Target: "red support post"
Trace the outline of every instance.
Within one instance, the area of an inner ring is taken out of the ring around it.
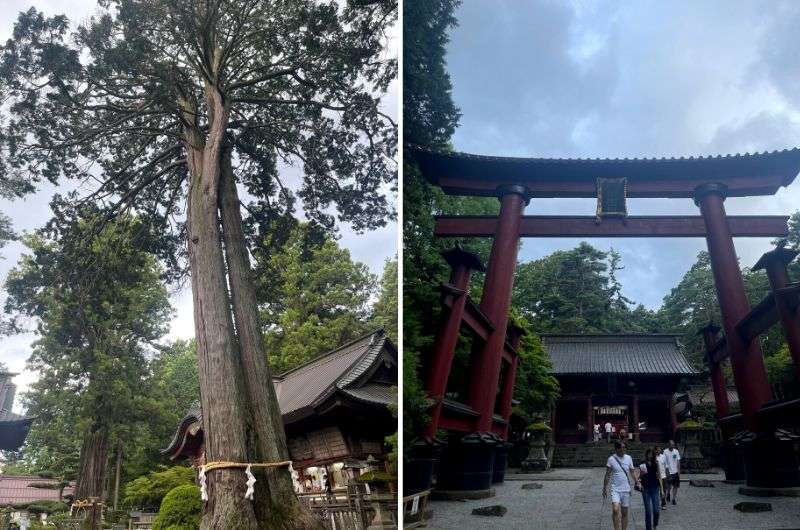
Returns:
[[[592,398],[591,393],[587,399],[587,421],[586,426],[587,438],[587,442],[594,442],[594,432],[593,425],[594,427],[593,408]]]
[[[764,254],[755,265],[752,270],[765,269],[774,295],[777,311],[781,321],[784,334],[793,362],[796,374],[800,377],[800,310],[793,309],[786,298],[780,295],[778,291],[783,288],[787,287],[790,281],[787,269],[787,265],[798,255],[798,251],[779,247]]]
[[[760,345],[756,340],[747,345],[736,330],[735,325],[750,311],[744,285],[724,207],[726,186],[718,184],[707,184],[697,188],[695,195],[695,202],[699,207],[705,221],[707,232],[707,242],[723,324],[735,382],[740,399],[743,418],[746,428],[752,431],[758,430],[757,411],[772,398]]]
[[[433,440],[439,427],[443,401],[460,331],[472,270],[484,270],[479,260],[475,255],[456,247],[443,253],[444,257],[451,266],[450,286],[456,290],[455,298],[449,311],[444,310],[443,320],[435,341],[431,363],[428,370],[426,382],[426,390],[433,403],[429,413],[431,419],[425,430],[424,437]]]
[[[498,189],[501,205],[500,214],[489,260],[480,308],[493,324],[495,328],[483,346],[474,356],[471,367],[469,404],[479,415],[476,424],[476,430],[483,432],[491,432],[494,410],[503,350],[505,346],[509,307],[520,237],[519,228],[527,197],[526,189],[520,186],[509,186]]]
[[[633,427],[634,441],[639,442],[640,438],[639,423],[639,402],[638,395],[634,394],[632,398],[633,420]]]
[[[707,354],[707,360],[709,367],[716,408],[716,418],[720,419],[729,415],[730,411],[725,376],[720,362],[716,362],[710,357],[716,344],[718,331],[721,329],[713,323],[710,323],[699,330],[702,335]]]

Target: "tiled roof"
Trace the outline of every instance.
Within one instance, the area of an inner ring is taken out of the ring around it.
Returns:
[[[49,479],[33,476],[0,475],[0,506],[4,506],[23,503],[27,503],[39,500],[59,500],[59,490],[39,487],[31,487],[30,484],[56,484],[58,481],[54,479]],[[70,496],[74,494],[74,485],[68,485],[63,492],[63,496]]]
[[[275,387],[281,411],[285,419],[296,415],[328,398],[335,391],[351,385],[369,369],[378,357],[387,339],[383,330],[378,330],[346,344],[276,378]]]
[[[359,401],[363,402],[388,406],[397,402],[397,393],[395,389],[386,384],[370,383],[358,388],[347,389],[343,390],[343,393]]]
[[[697,373],[686,360],[676,336],[666,335],[544,335],[542,340],[553,366],[552,372],[557,375],[576,374],[639,374],[688,375]]]
[[[275,377],[273,381],[284,423],[288,424],[314,412],[314,408],[322,403],[337,391],[341,391],[352,399],[368,404],[385,406],[396,402],[396,394],[389,384],[369,381],[364,376],[371,372],[385,349],[395,356],[394,349],[382,328],[343,345],[336,349],[319,356],[305,364]],[[194,423],[202,421],[202,412],[199,404],[195,403],[181,420],[170,444],[162,453],[172,453],[179,449],[187,428]]]

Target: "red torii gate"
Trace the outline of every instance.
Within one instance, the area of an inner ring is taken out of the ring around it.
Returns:
[[[480,305],[476,307],[466,295],[470,271],[481,267],[463,255],[451,254],[448,259],[453,269],[450,284],[445,286],[445,312],[430,364],[425,388],[433,402],[427,436],[432,439],[439,427],[458,432],[473,433],[470,443],[491,432],[504,438],[510,412],[518,333],[508,334],[508,313],[520,237],[706,237],[727,342],[725,348],[731,363],[745,427],[754,433],[760,430],[758,411],[772,399],[759,342],[745,339],[736,328],[750,311],[732,237],[782,237],[787,235],[787,216],[726,216],[724,198],[775,194],[780,187],[789,185],[800,170],[800,149],[761,154],[671,159],[561,159],[490,157],[456,153],[441,153],[412,147],[412,153],[426,179],[452,195],[497,196],[501,204],[499,216],[438,217],[434,234],[442,237],[463,236],[494,237]],[[621,211],[605,217],[599,204],[597,216],[523,216],[524,209],[530,198],[599,197],[603,181],[614,181],[623,191]],[[458,336],[463,322],[474,329],[476,321],[482,321],[483,344],[472,356],[468,404],[447,402],[444,395]],[[693,198],[702,216],[627,217],[624,198]],[[450,467],[466,466],[463,475],[475,475],[475,457],[462,454],[447,461]],[[498,381],[503,358],[511,362],[504,381]],[[495,398],[500,387],[500,418],[495,413]],[[466,480],[462,480],[465,489],[482,489]],[[771,273],[773,284],[786,280]],[[713,386],[720,406],[722,397],[716,394],[719,381]],[[800,366],[800,357],[795,357],[796,366]],[[458,479],[447,484],[458,485]]]

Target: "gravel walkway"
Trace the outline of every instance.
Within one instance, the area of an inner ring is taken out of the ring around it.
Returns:
[[[560,469],[541,475],[510,475],[506,483],[496,488],[497,495],[490,499],[460,502],[450,501],[433,501],[430,505],[435,514],[427,528],[434,530],[501,529],[539,529],[612,530],[609,501],[603,504],[601,493],[604,468],[589,469]],[[687,530],[692,529],[713,530],[800,529],[800,498],[780,498],[760,499],[738,495],[738,486],[723,484],[721,475],[686,475],[679,491],[677,507],[670,505],[662,515],[659,530]],[[641,495],[634,491],[629,530],[644,530],[644,511]],[[735,511],[732,505],[744,501],[761,501],[772,503],[773,512],[748,514]],[[503,505],[508,511],[504,517],[484,517],[472,515],[472,509],[496,504]],[[714,488],[690,487],[689,482],[693,477],[713,480]],[[523,490],[521,486],[527,482],[537,482],[543,485],[541,489]]]

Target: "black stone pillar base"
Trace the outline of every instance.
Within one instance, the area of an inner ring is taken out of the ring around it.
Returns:
[[[800,463],[794,447],[799,437],[781,429],[777,429],[764,433],[741,432],[734,437],[734,442],[744,449],[744,462],[746,486],[753,488],[795,488],[800,487]]]
[[[437,462],[439,461],[445,443],[437,439],[432,439],[428,440],[420,440],[414,443],[410,450],[410,458],[404,463],[404,495],[409,495],[431,489],[436,469]]]
[[[504,482],[504,480],[507,468],[509,451],[513,445],[501,439],[498,439],[494,454],[493,475],[492,483],[495,484]]]
[[[437,478],[436,490],[449,491],[490,491],[494,476],[495,450],[497,446],[497,440],[493,435],[486,433],[471,433],[449,443],[442,453]]]
[[[723,442],[722,447],[722,458],[726,481],[733,483],[743,482],[745,479],[744,454],[743,447],[735,445],[730,439]]]

